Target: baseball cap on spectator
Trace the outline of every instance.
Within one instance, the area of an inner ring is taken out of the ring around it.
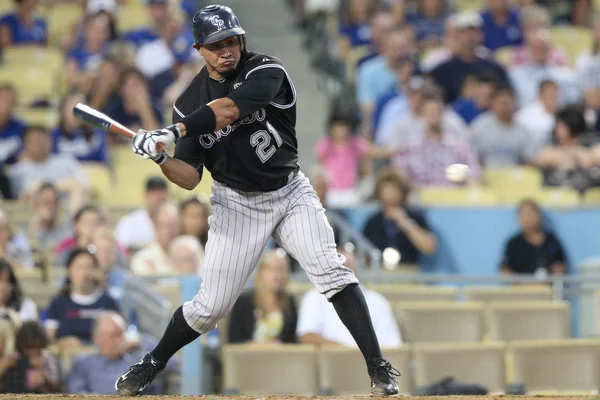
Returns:
[[[87,8],[86,10],[89,15],[94,15],[103,11],[108,13],[113,14],[117,12],[117,5],[116,0],[88,0],[87,4]]]
[[[160,177],[150,177],[146,182],[146,191],[157,190],[167,190],[168,188],[166,180]]]
[[[453,19],[454,25],[459,29],[481,28],[483,25],[483,19],[478,13],[474,12],[464,12],[459,14]]]

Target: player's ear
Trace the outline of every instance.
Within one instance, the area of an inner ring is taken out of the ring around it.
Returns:
[[[201,46],[196,43],[194,43],[193,46],[193,48],[197,50],[200,54],[201,55],[203,56],[202,51],[202,46]]]

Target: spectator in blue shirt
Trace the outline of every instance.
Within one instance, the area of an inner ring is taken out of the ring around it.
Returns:
[[[15,12],[6,15],[0,19],[0,48],[6,48],[12,45],[41,45],[43,46],[47,44],[47,31],[46,22],[42,19],[35,16],[35,9],[37,5],[37,0],[14,0],[16,5]]]
[[[465,123],[469,124],[478,116],[482,113],[488,110],[491,105],[491,99],[494,88],[494,79],[483,76],[479,76],[472,74],[464,78],[461,96],[451,106],[457,114],[461,116]]]
[[[432,76],[437,85],[441,87],[444,91],[444,98],[446,103],[452,103],[459,97],[463,82],[466,76],[473,74],[484,74],[487,76],[493,76],[497,81],[507,82],[508,80],[505,70],[498,64],[491,60],[482,58],[477,54],[477,50],[481,43],[483,38],[481,29],[483,21],[480,15],[475,13],[463,13],[456,18],[455,23],[457,30],[457,41],[455,44],[452,57],[448,60],[440,64],[431,71]]]
[[[83,124],[74,116],[72,111],[76,104],[81,103],[85,103],[85,95],[76,92],[68,95],[63,101],[60,108],[61,112],[60,117],[59,126],[51,132],[52,146],[52,152],[55,154],[67,154],[71,155],[81,162],[91,162],[108,163],[108,145],[105,132],[99,129],[95,129]]]
[[[445,0],[424,0],[419,3],[418,12],[407,15],[407,22],[413,25],[417,42],[421,49],[435,48],[441,45],[444,32],[445,24],[447,17]]]
[[[168,0],[145,0],[148,14],[150,21],[150,26],[127,32],[121,35],[121,39],[132,43],[137,48],[141,47],[143,44],[151,42],[158,39],[160,35],[160,26],[162,21],[167,17],[168,9]]]
[[[14,88],[9,85],[2,85],[0,88],[0,165],[7,164],[12,164],[16,162],[18,156],[22,150],[24,133],[27,127],[25,123],[15,117],[14,112],[16,104],[16,93]]]
[[[505,46],[515,46],[523,44],[523,36],[519,12],[517,9],[511,7],[509,0],[488,0],[489,8],[482,13],[484,38],[484,46],[493,51]]]
[[[97,74],[109,44],[110,36],[110,26],[109,21],[104,14],[99,14],[90,19],[85,28],[85,37],[83,45],[70,51],[67,55],[67,63],[66,67],[67,77],[67,83],[69,87],[79,89],[85,93],[89,92],[93,79]]]
[[[121,74],[119,96],[106,106],[105,110],[108,115],[131,129],[136,130],[142,127],[148,130],[160,129],[163,124],[163,117],[159,107],[158,108],[151,96],[148,82],[142,74],[136,69],[128,69]]]
[[[371,45],[372,41],[372,34],[371,25],[369,20],[374,10],[372,8],[373,3],[366,0],[350,0],[348,6],[348,16],[340,25],[338,46],[339,52],[339,56],[341,60],[346,60],[349,52],[352,48],[367,45]]]
[[[117,303],[102,287],[99,277],[99,270],[97,258],[85,249],[78,248],[71,253],[67,261],[67,276],[62,292],[53,298],[48,309],[48,318],[46,322],[46,329],[49,337],[60,347],[77,347],[91,342],[93,321],[105,310],[120,311]]]

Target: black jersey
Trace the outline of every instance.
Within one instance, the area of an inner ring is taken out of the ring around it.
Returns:
[[[211,78],[205,66],[180,96],[173,106],[173,123],[177,122],[200,107],[216,99],[227,97],[232,99],[240,111],[240,118],[225,128],[213,133],[181,138],[177,141],[174,157],[192,165],[201,173],[204,165],[210,172],[214,180],[243,191],[270,191],[278,189],[286,183],[286,179],[298,166],[297,138],[295,134],[296,112],[296,93],[292,81],[277,58],[260,53],[248,52],[243,54],[236,70],[232,75],[220,81]]]

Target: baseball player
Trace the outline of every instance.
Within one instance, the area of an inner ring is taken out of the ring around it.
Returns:
[[[214,181],[211,192],[212,215],[209,219],[209,233],[200,291],[194,298],[177,309],[158,345],[118,379],[115,385],[117,392],[124,395],[136,395],[142,392],[165,367],[166,363],[177,351],[203,334],[215,328],[218,321],[230,311],[256,265],[271,235],[281,247],[298,260],[317,289],[330,301],[355,340],[365,359],[371,382],[371,395],[388,396],[399,393],[395,377],[400,375],[382,356],[364,297],[353,272],[344,266],[345,258],[337,252],[332,229],[325,216],[324,209],[307,178],[299,169],[295,131],[297,98],[293,82],[277,57],[247,51],[245,32],[230,8],[218,4],[201,8],[193,17],[194,47],[205,59],[206,65],[192,81],[173,106],[173,125],[154,131],[139,130],[133,139],[133,152],[156,161],[167,179],[191,191],[200,182],[204,166],[210,171]],[[174,158],[157,149],[157,144],[176,143]]]

